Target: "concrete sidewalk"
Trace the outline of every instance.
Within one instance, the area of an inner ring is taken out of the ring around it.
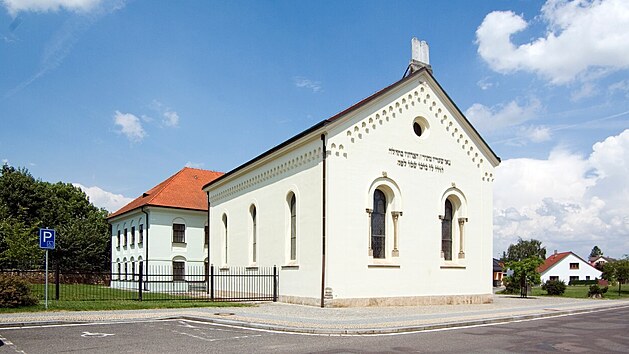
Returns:
[[[278,303],[261,303],[251,307],[235,307],[115,311],[53,312],[2,314],[0,318],[0,328],[31,325],[98,322],[136,321],[179,318],[252,328],[301,333],[326,334],[378,334],[406,332],[494,323],[499,323],[608,309],[618,307],[629,307],[629,300],[598,300],[539,297],[524,299],[511,296],[496,295],[492,304],[474,305],[453,305],[402,307],[330,308],[324,308]]]

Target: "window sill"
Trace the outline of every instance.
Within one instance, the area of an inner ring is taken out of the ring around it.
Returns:
[[[368,264],[367,267],[370,268],[398,268],[402,267],[398,264],[380,263],[376,263],[372,264]]]
[[[174,246],[181,247],[185,247],[187,246],[186,242],[172,242],[173,247]]]
[[[444,264],[439,267],[442,269],[466,269],[466,267],[465,265],[455,264]]]
[[[297,264],[288,264],[290,265],[285,265],[281,266],[281,269],[284,270],[299,270],[299,265]]]

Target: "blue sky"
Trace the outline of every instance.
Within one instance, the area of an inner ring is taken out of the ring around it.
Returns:
[[[612,257],[629,253],[629,64],[629,5],[624,0],[578,1],[242,1],[0,0],[0,160],[15,166],[25,167],[42,180],[71,182],[80,185],[97,205],[113,210],[185,166],[226,171],[401,78],[410,58],[410,41],[413,35],[428,42],[435,77],[502,159],[495,185],[494,245],[496,256],[518,237],[541,239],[549,250],[572,250],[585,257],[595,244]]]

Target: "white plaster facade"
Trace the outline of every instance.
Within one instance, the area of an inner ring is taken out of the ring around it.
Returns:
[[[601,279],[602,272],[595,268],[589,263],[572,253],[569,254],[541,273],[541,277],[542,283],[552,279],[564,281],[568,285],[571,279],[579,280],[590,280]]]
[[[172,275],[173,261],[184,262],[184,274],[204,275],[204,264],[207,260],[207,245],[205,241],[205,227],[207,223],[207,212],[203,211],[147,206],[110,219],[109,222],[112,227],[112,267],[113,279],[119,273],[118,280],[129,281],[137,281],[137,277],[133,278],[133,274],[137,275],[139,270],[139,263],[144,261],[144,269],[148,269],[155,274]],[[184,242],[174,242],[173,235],[173,224],[185,225]],[[168,282],[173,278],[159,277],[159,281]],[[159,288],[162,292],[170,290],[161,283]],[[125,244],[124,230],[127,229],[127,241]],[[144,212],[148,213],[148,238],[147,231],[146,214]],[[118,245],[118,232],[120,232],[120,245]],[[130,232],[135,226],[135,236]],[[140,238],[140,227],[142,227],[143,234]],[[149,280],[156,280],[149,277]],[[115,281],[112,286],[116,286]]]
[[[210,262],[223,267],[242,266],[281,266],[279,295],[281,301],[330,306],[489,302],[492,298],[492,284],[486,279],[492,270],[492,183],[499,160],[437,83],[428,68],[422,67],[403,79],[345,111],[314,126],[302,133],[206,185],[210,207]],[[372,222],[376,189],[386,196],[384,219],[384,254],[374,254],[379,238],[372,237]],[[442,229],[446,199],[453,205],[451,227],[445,227],[452,235],[452,244],[443,252]],[[295,257],[291,253],[291,199],[295,195]],[[252,212],[255,207],[255,223]]]

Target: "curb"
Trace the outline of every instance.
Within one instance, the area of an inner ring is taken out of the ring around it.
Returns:
[[[426,331],[450,329],[505,323],[588,313],[624,308],[629,308],[629,304],[618,304],[593,308],[554,310],[550,313],[537,313],[521,315],[510,315],[468,320],[437,323],[421,325],[397,326],[378,328],[357,328],[353,329],[321,328],[311,328],[295,326],[269,324],[228,319],[186,315],[178,316],[167,316],[151,318],[136,318],[95,321],[91,320],[79,321],[75,320],[71,321],[58,320],[0,323],[0,327],[7,328],[16,328],[33,326],[78,325],[90,323],[111,323],[124,322],[172,320],[189,320],[220,325],[230,326],[260,330],[298,334],[341,336],[379,335],[422,332]]]
[[[178,316],[167,319],[177,319],[190,320],[208,323],[279,332],[300,334],[323,335],[345,335],[349,336],[389,334],[421,332],[425,331],[460,328],[483,325],[488,325],[555,317],[603,311],[620,308],[627,308],[629,305],[622,305],[620,306],[608,306],[596,308],[567,310],[559,310],[552,313],[542,313],[523,315],[505,316],[465,321],[456,321],[433,324],[410,326],[397,327],[377,328],[338,329],[330,328],[306,328],[294,326],[275,325],[233,320],[209,318],[205,317],[185,316]]]

